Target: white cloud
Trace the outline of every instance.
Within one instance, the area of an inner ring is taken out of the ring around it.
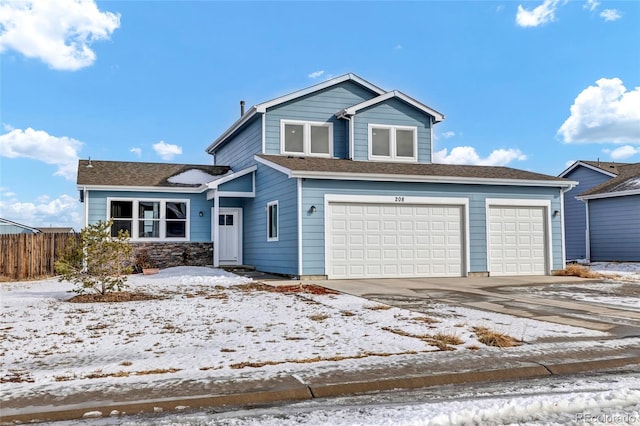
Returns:
[[[527,158],[520,150],[514,149],[500,149],[492,151],[489,157],[481,158],[477,153],[474,147],[467,146],[454,147],[449,153],[447,148],[434,152],[434,162],[442,164],[455,164],[474,165],[497,166],[503,166],[515,160],[526,160]]]
[[[447,131],[441,134],[441,135],[444,139],[448,139],[455,136],[456,134],[455,132],[451,131]]]
[[[46,163],[56,165],[59,169],[53,174],[61,176],[71,181],[75,181],[77,172],[78,156],[78,152],[84,143],[75,139],[64,136],[60,137],[53,136],[44,131],[28,128],[25,130],[15,129],[7,133],[0,135],[0,156],[10,158],[20,158],[20,157],[32,159]]]
[[[629,145],[625,145],[612,150],[606,149],[602,152],[608,153],[613,160],[623,160],[631,157],[639,153],[640,153],[640,149],[638,149],[633,146]]]
[[[35,202],[20,202],[14,199],[0,199],[0,217],[33,227],[64,227],[71,226],[78,232],[82,226],[82,204],[75,198],[68,195],[62,195],[54,200],[47,197],[41,197]]]
[[[516,20],[517,25],[523,27],[536,27],[554,21],[555,17],[555,12],[558,6],[559,0],[544,0],[544,2],[540,5],[531,10],[523,8],[522,5],[518,5]]]
[[[620,12],[615,9],[606,9],[601,12],[599,16],[603,18],[606,22],[609,22],[614,21],[620,19],[622,15],[621,16]]]
[[[182,155],[182,148],[178,146],[173,144],[169,144],[163,141],[161,141],[153,145],[154,150],[162,159],[166,160],[170,160],[176,155]]]
[[[323,70],[318,70],[320,71],[315,71],[309,74],[308,77],[312,79],[315,79],[323,75],[326,72]]]
[[[583,6],[583,8],[588,9],[589,11],[593,11],[601,4],[596,0],[587,0]]]
[[[120,15],[109,12],[101,12],[94,1],[70,0],[16,0],[0,3],[0,52],[7,50],[14,50],[30,58],[38,58],[54,69],[74,71],[92,65],[96,58],[95,52],[89,47],[97,40],[109,39],[110,35],[120,26]]]
[[[640,143],[640,87],[627,91],[621,80],[617,78],[608,79],[602,78],[596,81],[596,86],[590,86],[582,91],[576,98],[570,109],[571,114],[561,126],[557,132],[565,142],[587,143],[596,142],[629,143]]]
[[[132,147],[130,150],[130,152],[134,153],[137,157],[141,157],[142,151],[142,149],[138,147]]]

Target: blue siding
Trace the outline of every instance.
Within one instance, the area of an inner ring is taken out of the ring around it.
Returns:
[[[579,166],[564,177],[579,182],[577,186],[565,193],[564,205],[566,256],[567,260],[586,259],[586,216],[585,203],[575,198],[576,196],[610,179],[610,177],[594,170],[585,167]]]
[[[4,235],[27,234],[34,234],[35,232],[29,229],[27,229],[23,227],[11,224],[0,223],[0,235]]]
[[[249,192],[253,191],[253,173],[249,173],[245,175],[230,181],[224,183],[218,186],[218,190],[221,192]]]
[[[230,166],[234,172],[239,171],[254,164],[254,155],[262,152],[262,122],[261,115],[257,114],[244,128],[215,152],[215,164]]]
[[[303,253],[303,275],[326,275],[324,268],[324,194],[376,195],[438,197],[458,197],[469,198],[469,210],[470,272],[488,272],[487,257],[486,224],[486,198],[494,198],[551,200],[551,211],[560,210],[560,188],[468,185],[454,184],[440,184],[346,181],[306,179],[303,183],[302,209],[303,233],[302,249]],[[551,218],[552,248],[551,269],[563,269],[562,256],[561,224],[559,217]],[[307,212],[311,205],[316,205],[316,212],[311,215]]]
[[[243,244],[244,250],[243,257],[244,263],[255,266],[258,270],[269,272],[293,275],[297,275],[298,242],[297,235],[297,184],[295,179],[289,179],[283,174],[263,165],[259,164],[256,173],[256,197],[252,199],[246,199],[244,206],[244,233]],[[266,211],[267,203],[278,200],[279,220],[279,241],[267,241],[267,228]]]
[[[333,122],[334,158],[347,158],[348,152],[348,124],[346,120],[336,118],[335,114],[343,109],[374,97],[374,93],[353,82],[346,82],[272,108],[267,111],[266,122],[266,154],[280,154],[280,123],[282,119],[323,122]]]
[[[392,98],[383,103],[375,105],[360,112],[355,117],[354,137],[355,141],[354,152],[354,160],[360,160],[364,161],[368,160],[368,124],[413,126],[418,128],[418,162],[423,163],[431,163],[431,120],[430,116],[401,101]]]
[[[188,194],[145,192],[94,191],[90,191],[88,198],[89,205],[88,218],[88,224],[94,224],[101,220],[107,221],[107,198],[154,199],[186,199],[190,200],[189,206],[190,232],[190,237],[189,241],[198,242],[211,242],[211,212],[212,202],[207,200],[205,194]],[[198,216],[201,210],[203,213],[203,217]]]
[[[591,261],[640,261],[640,195],[589,200],[589,218]]]

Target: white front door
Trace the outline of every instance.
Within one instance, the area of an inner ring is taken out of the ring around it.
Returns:
[[[218,246],[213,250],[218,250],[219,256],[219,265],[238,265],[242,264],[242,228],[241,224],[242,216],[242,209],[238,208],[219,208],[218,223],[219,235]]]

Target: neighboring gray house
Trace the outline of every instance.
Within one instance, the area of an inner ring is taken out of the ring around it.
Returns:
[[[586,260],[591,261],[640,261],[640,163],[617,165],[618,175],[611,179],[582,193],[577,197],[584,205],[587,226],[586,239]]]
[[[214,245],[212,265],[251,265],[262,271],[301,277],[349,278],[442,277],[549,274],[565,266],[562,227],[563,193],[577,183],[570,180],[504,167],[465,166],[433,164],[432,127],[445,118],[441,113],[400,92],[384,90],[355,75],[347,74],[252,107],[206,148],[217,166],[185,166],[180,170],[164,170],[160,164],[138,163],[80,162],[78,184],[84,198],[86,223],[113,218],[117,226],[131,231],[134,242],[177,245],[197,241]],[[184,178],[195,167],[219,167],[193,181]],[[176,185],[176,173],[193,185]]]
[[[31,227],[15,222],[6,219],[0,218],[0,235],[21,234],[35,234],[41,232],[36,228]]]

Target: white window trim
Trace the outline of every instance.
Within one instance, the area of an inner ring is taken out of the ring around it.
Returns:
[[[274,201],[267,202],[266,213],[266,234],[268,242],[272,242],[279,241],[280,228],[279,217],[280,211],[278,199]],[[276,234],[274,238],[269,235],[270,223],[270,211],[272,206],[276,205]]]
[[[281,120],[280,127],[281,153],[286,155],[309,156],[330,158],[333,157],[333,123],[329,122],[319,122],[292,120]],[[290,152],[285,150],[285,126],[286,124],[303,125],[303,152]],[[315,153],[311,153],[311,126],[328,127],[329,131],[329,154]]]
[[[128,201],[133,203],[133,214],[130,241],[161,242],[190,241],[190,199],[158,198],[133,198],[107,197],[106,216],[107,220],[111,220],[111,211],[110,207],[112,201]],[[160,226],[160,236],[157,238],[150,237],[144,238],[137,237],[139,229],[139,219],[137,216],[139,202],[160,202],[160,207],[161,217],[159,218]],[[185,237],[166,237],[166,202],[186,203]]]
[[[389,125],[377,124],[368,123],[368,159],[371,161],[382,161],[405,162],[417,162],[418,159],[417,154],[418,142],[417,144],[418,135],[418,131],[417,127],[413,126]],[[373,155],[372,150],[372,133],[374,128],[390,129],[390,156]],[[396,130],[409,130],[413,131],[413,157],[407,157],[397,156],[396,134]]]

